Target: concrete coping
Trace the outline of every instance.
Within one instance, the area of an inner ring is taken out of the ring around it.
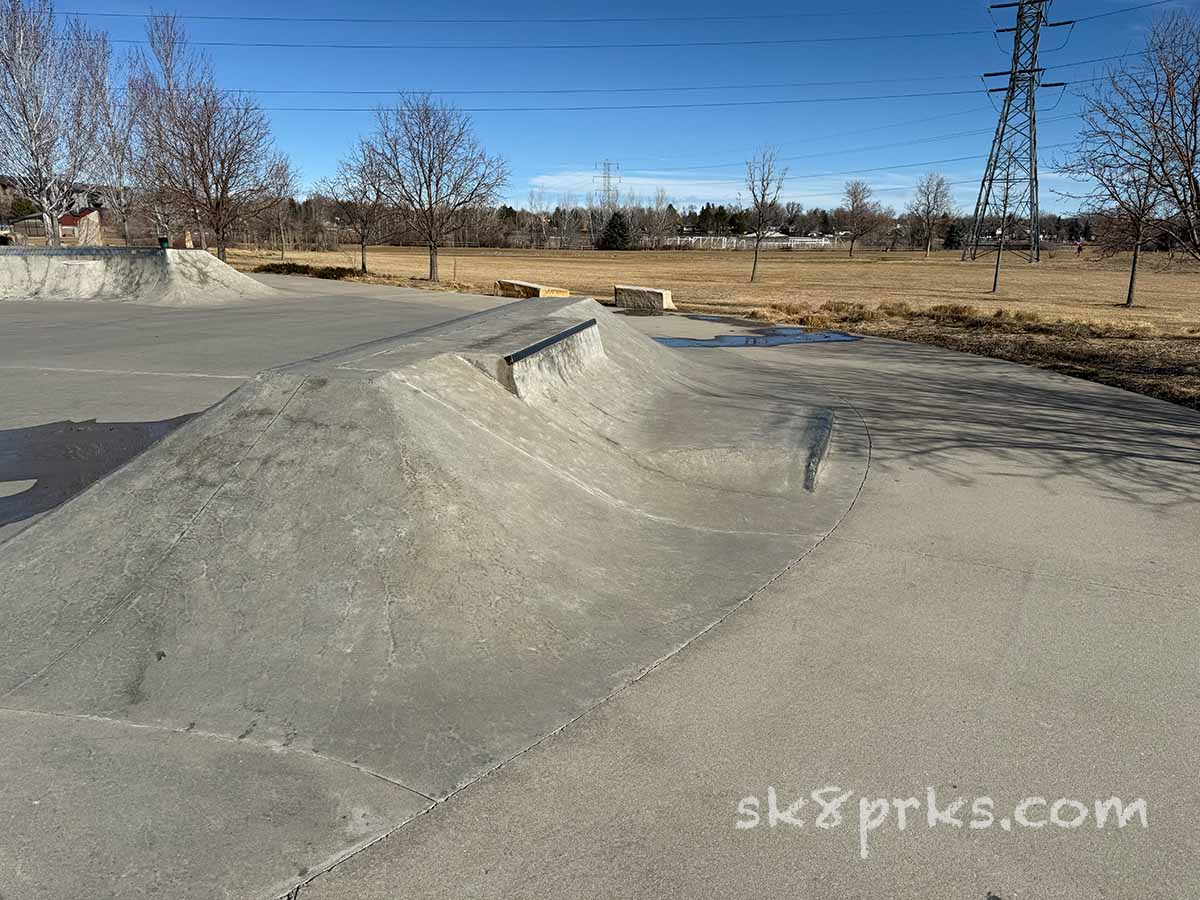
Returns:
[[[505,279],[496,281],[494,285],[494,292],[496,296],[524,299],[543,297],[568,297],[570,292],[566,289],[522,281]]]
[[[644,286],[622,285],[614,285],[614,302],[618,307],[639,309],[672,310],[676,308],[673,302],[670,290]]]

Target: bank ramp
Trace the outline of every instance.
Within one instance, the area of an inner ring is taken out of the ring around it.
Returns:
[[[172,306],[198,306],[226,304],[276,295],[273,289],[225,264],[208,251],[142,248],[43,248],[9,247],[0,249],[0,300],[100,301]]]
[[[0,767],[0,804],[21,813],[0,818],[0,895],[33,899],[75,896],[271,898],[282,895],[568,724],[721,619],[815,545],[845,513],[862,478],[864,437],[853,419],[797,401],[784,380],[710,350],[688,353],[662,348],[592,301],[537,299],[263,373],[0,548]]]

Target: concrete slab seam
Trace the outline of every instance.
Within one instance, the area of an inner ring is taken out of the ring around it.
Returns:
[[[160,556],[137,580],[127,593],[86,633],[65,650],[37,671],[0,696],[2,700],[23,689],[73,653],[108,624],[118,613],[126,607],[144,583],[167,559],[219,493],[223,490],[240,466],[279,418],[308,379],[305,375],[266,425],[209,496]],[[18,539],[33,532],[44,519],[17,535]]]
[[[374,845],[386,839],[410,823],[430,813],[482,780],[493,776],[510,763],[526,755],[554,737],[564,732],[575,723],[623,694],[662,666],[716,629],[800,564],[837,531],[852,511],[860,498],[870,474],[872,450],[872,436],[868,425],[858,408],[841,396],[834,395],[838,401],[854,412],[862,426],[866,437],[866,458],[862,478],[848,506],[832,527],[811,546],[711,623],[680,644],[640,670],[635,676],[557,727],[443,797],[360,848],[348,852],[333,864],[312,873],[288,891],[274,896],[269,900],[300,900],[302,888]]]
[[[5,370],[39,371],[87,374],[104,374],[138,376],[200,378],[221,379],[241,381],[246,381],[254,376],[250,374],[238,374],[234,375],[184,372],[170,372],[127,370],[118,370],[36,366],[0,365],[0,369]]]
[[[142,723],[104,716],[60,712],[51,710],[40,710],[6,706],[0,706],[0,712],[120,726],[129,728],[208,739],[283,754],[296,755],[331,763],[383,781],[433,803],[435,799],[416,789],[368,767],[335,757],[305,749],[292,747],[277,743],[266,743],[240,738],[234,735],[191,728],[181,728],[149,723]]]

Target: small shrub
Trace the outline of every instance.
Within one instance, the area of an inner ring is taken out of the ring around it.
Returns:
[[[976,312],[973,307],[963,304],[940,304],[930,307],[927,313],[930,318],[941,321],[966,322],[976,318]]]
[[[886,301],[879,304],[876,309],[882,316],[901,318],[907,318],[913,315],[914,311],[912,307],[905,301]]]
[[[810,328],[820,330],[829,329],[835,324],[833,319],[827,315],[819,313],[808,313],[801,316],[797,319],[797,324]]]
[[[819,312],[827,314],[839,321],[850,323],[875,321],[883,316],[876,308],[869,307],[861,303],[851,303],[840,301],[830,301],[822,305]]]
[[[336,280],[340,280],[359,274],[357,269],[345,267],[326,266],[314,268],[311,274],[316,278]]]
[[[326,266],[315,267],[307,264],[281,261],[263,264],[256,267],[254,271],[259,273],[303,276],[334,280],[341,280],[358,274],[358,270],[346,267]]]
[[[272,262],[257,266],[254,271],[259,273],[289,275],[310,275],[312,267],[308,265],[292,262]]]

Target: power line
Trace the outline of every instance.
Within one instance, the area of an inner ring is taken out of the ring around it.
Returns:
[[[824,11],[807,13],[759,14],[720,16],[587,17],[473,18],[335,17],[217,15],[209,14],[176,14],[175,19],[198,21],[224,21],[290,23],[343,24],[451,24],[455,25],[540,24],[660,23],[673,22],[716,22],[786,20],[821,18],[856,17],[884,13],[884,9],[847,12]],[[147,18],[149,14],[124,12],[64,11],[56,14],[64,17]]]
[[[911,169],[953,163],[988,159],[986,154],[972,154],[970,155],[900,164],[863,168],[859,169],[788,176],[788,181],[840,177],[889,172],[899,169]],[[739,179],[719,178],[721,179],[705,179],[706,184],[739,184],[744,183]],[[1041,149],[1057,149],[1075,145],[1071,142],[1060,142],[1055,144],[1047,145]],[[681,170],[667,168],[660,171],[665,174]]]
[[[853,136],[878,132],[915,125],[923,125],[931,122],[973,114],[984,111],[985,107],[971,107],[950,112],[891,122],[864,128],[840,131],[823,135],[808,139],[810,143],[821,143]],[[652,160],[656,163],[671,159],[677,159],[691,154],[677,154],[672,156],[642,157],[643,160]],[[730,150],[716,151],[723,153],[750,153],[752,149]]]
[[[681,109],[697,109],[857,102],[886,101],[953,96],[985,95],[989,92],[985,89],[838,97],[815,97],[756,100],[740,100],[666,104],[625,104],[578,106],[460,107],[461,112],[477,113],[627,111]],[[361,107],[277,106],[263,106],[262,110],[276,112],[326,112],[349,113],[374,112],[379,106]],[[1074,81],[1079,84],[1102,80],[1097,78]]]
[[[462,112],[475,113],[502,112],[506,113],[521,112],[617,111],[718,108],[876,101],[987,94],[984,89],[969,90],[839,97],[791,98],[768,100],[720,101],[690,103],[575,106],[544,106],[461,108]],[[378,107],[325,107],[285,106],[281,107],[261,107],[265,110],[280,112],[373,112]]]
[[[598,94],[660,93],[732,90],[755,90],[842,86],[977,79],[981,73],[973,72],[927,76],[907,76],[891,79],[865,79],[744,84],[702,85],[681,85],[650,87],[604,88],[474,89],[449,89],[410,91],[394,90],[286,89],[230,88],[229,92],[283,95],[385,96],[409,93],[427,94],[434,96],[537,95]],[[1046,66],[1047,69],[1067,68],[1121,59],[1138,54],[1127,53]]]
[[[975,79],[977,73],[958,75],[922,76],[885,79],[764,83],[756,84],[689,85],[654,87],[605,88],[480,89],[403,91],[395,90],[275,89],[228,89],[236,92],[288,95],[344,95],[367,96],[396,95],[409,93],[428,94],[433,96],[508,95],[540,95],[695,92],[714,90],[752,90],[880,84],[892,84],[899,82],[938,81]]]
[[[489,51],[623,49],[647,49],[746,46],[777,46],[902,40],[957,37],[991,34],[989,30],[964,30],[959,31],[769,39],[667,42],[563,44],[379,44],[342,43],[200,41],[188,40],[191,46],[228,48],[285,49],[392,50],[415,51],[423,50],[440,51]],[[142,45],[148,45],[149,41],[136,39],[111,39],[111,43]]]
[[[994,127],[972,129],[863,147],[858,147],[779,157],[780,161],[793,161],[842,154],[847,154],[897,148],[963,137],[994,133]],[[746,165],[744,161],[716,164],[707,164],[672,167],[669,171],[689,171],[735,167]],[[1043,122],[1071,120],[1077,118],[1077,114],[1065,114],[1043,120]],[[632,171],[659,171],[648,167]]]
[[[764,21],[781,21],[820,18],[856,18],[880,14],[890,10],[880,8],[867,10],[714,16],[681,15],[677,16],[571,17],[438,18],[424,17],[344,17],[266,16],[199,14],[173,14],[175,18],[192,21],[234,21],[239,22],[341,24],[432,24],[492,26],[496,25],[636,23]],[[86,10],[56,11],[57,16],[74,17],[133,19],[149,18],[151,14]],[[1075,23],[1166,5],[1178,0],[1155,0],[1150,2],[1077,18]],[[991,33],[985,31],[967,33]]]
[[[910,163],[836,172],[831,172],[807,175],[792,176],[798,178],[814,178],[835,177],[891,171],[895,169],[918,168],[926,166],[980,159],[985,159],[986,155],[974,154],[973,155]],[[1041,149],[1054,149],[1074,145],[1069,142],[1060,143],[1046,146]]]
[[[1154,0],[1154,2],[1145,3],[1138,5],[1077,18],[1073,20],[1076,23],[1080,23],[1119,14],[1151,8],[1177,2],[1177,0]]]

